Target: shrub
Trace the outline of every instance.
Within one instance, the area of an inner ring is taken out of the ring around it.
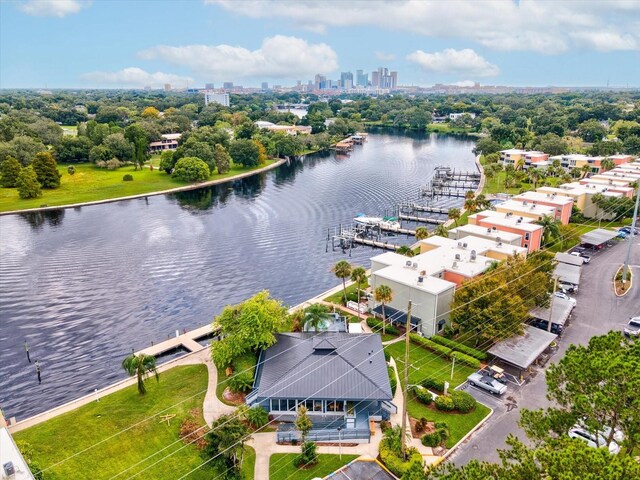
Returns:
[[[387,369],[391,388],[392,396],[394,396],[396,391],[397,385],[397,383],[394,369],[388,365]]]
[[[22,168],[17,179],[17,187],[19,196],[23,199],[36,198],[41,196],[41,184],[38,182],[36,173],[31,165],[27,167]]]
[[[172,176],[180,180],[190,182],[206,180],[210,175],[210,171],[208,166],[202,159],[195,157],[185,157],[177,161],[173,171]]]
[[[68,175],[74,175],[75,173],[75,167],[72,165],[71,165],[67,168],[67,172],[70,174]]]
[[[133,181],[133,176],[130,174],[125,174],[123,177],[123,181]]]
[[[302,451],[300,455],[296,456],[293,463],[298,468],[311,466],[317,464],[318,462],[317,445],[313,442],[308,441],[303,443],[301,447]]]
[[[386,363],[387,362],[389,362],[391,357],[391,356],[388,350],[384,349],[383,351]]]
[[[256,405],[246,411],[245,417],[248,423],[250,423],[253,428],[257,429],[262,427],[266,425],[269,421],[269,415],[267,411],[263,407]]]
[[[382,333],[382,323],[380,320],[373,318],[368,318],[367,321],[367,325],[371,328],[373,332],[378,333]],[[395,327],[389,324],[385,324],[385,333],[393,335],[399,335],[399,330]]]
[[[246,393],[250,391],[252,387],[253,383],[253,375],[249,372],[243,372],[233,375],[229,380],[229,387],[231,391],[237,392]]]
[[[424,404],[427,405],[431,404],[433,400],[433,396],[432,395],[429,391],[424,388],[420,387],[416,387],[413,391],[416,398],[419,402]]]
[[[438,344],[434,342],[429,339],[424,338],[416,334],[410,334],[410,340],[414,343],[421,347],[432,351],[437,354],[445,357],[449,357],[452,351],[451,349],[442,345]]]
[[[452,390],[449,395],[453,402],[455,409],[463,413],[468,413],[475,409],[477,403],[473,396],[466,392],[457,390]]]
[[[460,352],[475,358],[479,360],[485,360],[489,357],[486,353],[476,349],[439,335],[437,335],[430,338],[432,341],[450,348],[453,350]]]
[[[455,406],[452,398],[448,395],[439,395],[435,400],[435,405],[438,410],[445,411],[451,411],[455,410]]]
[[[426,428],[428,424],[428,420],[424,417],[421,418],[421,419],[417,421],[415,425],[416,431],[421,432],[423,432]]]
[[[460,352],[456,351],[451,353],[450,358],[455,355],[457,362],[470,366],[476,369],[480,368],[481,364],[480,360]]]
[[[437,428],[434,432],[424,435],[421,440],[422,444],[426,446],[433,447],[437,447],[441,445],[448,439],[449,435],[448,429],[442,428]]]
[[[384,420],[380,422],[380,427],[383,434],[385,433],[385,431],[392,427],[390,421]]]
[[[421,386],[425,388],[434,390],[438,392],[443,392],[444,390],[444,381],[438,380],[431,378],[426,378],[421,382]]]
[[[407,449],[407,462],[403,461],[401,454],[393,451],[389,446],[386,439],[380,442],[379,451],[380,459],[391,472],[398,477],[402,477],[414,462],[422,462],[422,457],[418,451],[414,448]]]

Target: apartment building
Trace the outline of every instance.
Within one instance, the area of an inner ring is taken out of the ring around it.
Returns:
[[[563,224],[568,224],[571,216],[573,204],[573,199],[565,196],[561,196],[551,193],[544,193],[529,191],[512,197],[512,201],[521,202],[523,206],[536,205],[540,205],[554,208],[554,213],[552,216]]]
[[[543,227],[535,223],[533,218],[515,215],[510,211],[505,213],[491,210],[487,210],[468,216],[468,223],[472,225],[476,225],[486,229],[495,227],[497,231],[519,235],[521,238],[521,247],[525,248],[530,252],[539,250],[541,246]]]
[[[515,169],[521,167],[524,169],[538,167],[538,168],[542,167],[543,168],[549,165],[549,155],[539,151],[531,151],[516,149],[509,149],[500,151],[500,160],[503,165],[513,165]]]

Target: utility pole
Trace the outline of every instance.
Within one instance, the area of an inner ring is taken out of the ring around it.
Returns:
[[[404,374],[403,397],[401,441],[403,459],[406,461],[406,428],[407,408],[408,386],[409,347],[410,345],[411,317],[412,302],[409,301],[408,305],[405,334],[405,353]]]
[[[554,284],[549,311],[548,330],[548,332],[551,332],[552,319],[553,307],[553,303],[555,298],[555,294],[557,290],[558,278],[558,276],[554,276]]]
[[[626,282],[628,271],[631,252],[633,241],[634,239],[638,213],[638,208],[640,200],[640,188],[639,186],[636,196],[636,200],[634,210],[633,218],[631,226],[632,227],[629,236],[627,253],[624,265],[622,280],[623,288]]]

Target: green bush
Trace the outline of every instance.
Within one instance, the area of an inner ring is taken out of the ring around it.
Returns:
[[[424,404],[427,405],[431,404],[433,400],[433,396],[429,391],[424,388],[420,387],[416,387],[412,390],[416,398],[419,402]]]
[[[476,369],[480,368],[481,363],[478,359],[465,354],[458,351],[451,352],[450,358],[455,354],[456,361]]]
[[[190,182],[206,180],[210,175],[210,171],[208,166],[204,161],[197,157],[184,157],[177,161],[174,168],[172,176],[180,180]]]
[[[444,381],[438,380],[431,378],[426,378],[421,382],[421,386],[425,388],[434,390],[438,392],[443,392],[444,390]]]
[[[465,354],[475,358],[479,360],[487,360],[488,355],[484,352],[449,339],[439,335],[429,338],[434,342],[445,346],[451,348],[451,349]]]
[[[307,441],[302,444],[302,453],[294,458],[294,465],[298,468],[305,468],[314,465],[318,463],[318,458],[317,447],[314,442]]]
[[[384,434],[386,430],[387,430],[392,427],[390,421],[382,420],[380,423],[381,432]]]
[[[123,181],[133,181],[133,176],[130,174],[125,174],[123,177]]]
[[[242,372],[232,376],[229,380],[229,387],[231,391],[245,393],[249,392],[252,388],[253,382],[253,375],[249,372]]]
[[[389,377],[392,395],[393,397],[395,394],[397,386],[397,382],[394,369],[392,367],[388,366],[387,367],[388,375]]]
[[[72,165],[71,165],[67,168],[67,172],[71,175],[74,175],[76,170],[74,166]]]
[[[442,428],[437,428],[434,432],[424,435],[421,440],[422,444],[426,446],[433,447],[437,447],[441,445],[448,439],[449,435],[448,429]]]
[[[466,392],[457,390],[454,390],[449,393],[449,395],[452,400],[456,410],[460,411],[462,413],[468,413],[475,409],[477,402],[473,396]]]
[[[260,428],[266,425],[269,421],[269,415],[267,411],[262,407],[257,405],[247,410],[245,415],[247,422],[251,424],[256,429]]]
[[[385,439],[380,442],[379,451],[380,458],[383,463],[392,473],[398,477],[402,477],[406,471],[410,468],[411,464],[415,462],[422,462],[422,457],[418,451],[414,448],[410,448],[408,451],[408,457],[406,462],[390,448]]]
[[[374,333],[382,333],[382,323],[380,320],[373,318],[367,318],[367,325],[371,328]],[[385,333],[392,335],[399,335],[399,330],[395,327],[389,324],[385,324]]]
[[[437,409],[443,411],[451,411],[455,410],[455,405],[451,396],[447,395],[441,395],[436,398],[434,403]]]
[[[437,354],[445,357],[449,357],[452,351],[451,349],[442,345],[438,344],[434,342],[429,339],[424,338],[416,334],[410,334],[410,340],[417,345],[421,347],[432,351]]]

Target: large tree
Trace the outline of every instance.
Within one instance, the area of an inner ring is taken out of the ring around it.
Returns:
[[[352,271],[352,266],[345,260],[341,260],[333,266],[332,270],[336,277],[342,280],[343,288],[343,292],[344,306],[347,302],[346,285],[346,279],[350,278]]]
[[[61,163],[74,163],[85,162],[89,160],[89,156],[93,145],[90,139],[85,136],[64,136],[57,144],[55,147],[55,153],[57,161]]]
[[[317,303],[308,307],[305,312],[305,322],[304,326],[307,331],[313,330],[315,332],[319,332],[325,330],[324,326],[326,321],[330,318],[330,314],[326,306]]]
[[[239,139],[232,142],[229,148],[229,153],[236,164],[246,167],[256,167],[259,163],[260,151],[257,144],[253,141],[249,139]]]
[[[393,291],[389,286],[385,285],[379,285],[374,291],[374,300],[382,305],[382,331],[383,335],[386,334],[386,320],[385,305],[393,300]]]
[[[279,301],[269,297],[269,292],[265,290],[260,292],[251,298],[237,305],[227,306],[219,316],[214,319],[213,326],[214,330],[219,330],[223,340],[211,343],[212,356],[216,365],[220,367],[227,367],[234,358],[247,352],[267,348],[276,342],[275,334],[286,330],[290,326],[286,308]]]
[[[229,172],[232,163],[232,159],[225,147],[219,143],[215,145],[213,152],[214,162],[219,174],[225,174]]]
[[[41,184],[42,188],[51,189],[59,188],[61,175],[58,170],[56,162],[51,153],[47,152],[41,152],[36,154],[31,165],[36,173],[38,181]]]
[[[202,160],[196,157],[184,157],[177,161],[173,170],[172,176],[180,180],[190,182],[195,182],[204,181],[208,179],[210,175],[210,170],[206,163]]]
[[[7,157],[0,165],[0,186],[7,188],[12,188],[17,186],[18,179],[21,169],[21,165],[15,158],[11,157]]]
[[[133,158],[136,165],[136,169],[138,168],[142,169],[145,162],[148,158],[149,140],[146,130],[140,125],[134,124],[127,127],[124,132],[125,137],[133,146]]]
[[[37,175],[32,166],[27,166],[29,167],[22,168],[18,176],[16,184],[20,198],[25,199],[36,198],[41,196],[41,186],[37,179]]]
[[[234,480],[243,478],[240,471],[244,454],[244,444],[250,438],[248,428],[244,422],[237,416],[233,415],[221,415],[211,424],[211,429],[206,435],[207,444],[204,452],[210,457],[211,462],[218,467],[218,471],[221,471],[223,480]]]
[[[122,133],[114,133],[107,136],[104,141],[104,145],[111,152],[114,157],[121,161],[129,161],[133,159],[134,155],[134,145],[128,140],[125,137]]]
[[[542,242],[544,246],[550,246],[555,240],[559,238],[561,233],[560,228],[561,223],[559,221],[548,215],[543,215],[541,219],[535,222],[537,224],[543,226]]]
[[[132,354],[128,356],[123,360],[122,365],[123,369],[131,376],[135,376],[137,379],[137,386],[138,392],[142,395],[146,393],[145,381],[152,373],[159,382],[159,374],[156,367],[156,360],[154,356],[141,353],[139,354]]]

